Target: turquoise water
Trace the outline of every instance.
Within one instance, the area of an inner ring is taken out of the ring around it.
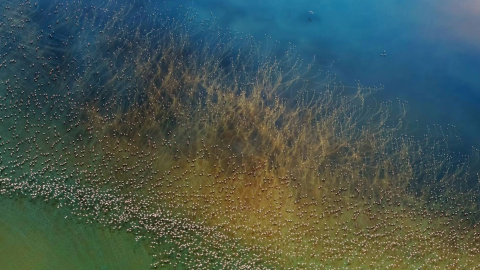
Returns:
[[[380,3],[373,1],[240,1],[96,1],[0,1],[0,9],[5,13],[0,19],[0,269],[444,269],[472,269],[480,263],[480,185],[480,163],[477,136],[480,130],[480,77],[480,43],[472,24],[479,22],[478,5],[472,0],[459,7],[448,1],[411,1]]]
[[[106,229],[96,225],[82,224],[68,217],[70,212],[65,209],[57,209],[43,202],[35,202],[24,200],[9,200],[1,198],[0,233],[0,264],[3,269],[148,269],[151,259],[147,252],[142,248],[142,244],[136,242],[133,235]]]

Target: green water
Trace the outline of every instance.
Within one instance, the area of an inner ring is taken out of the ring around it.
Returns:
[[[0,197],[0,247],[0,269],[24,269],[148,269],[151,259],[141,243],[135,242],[134,235],[123,232],[115,232],[95,225],[79,223],[70,218],[64,218],[68,214],[66,209],[55,209],[51,206],[38,201],[32,202],[21,199],[14,200]]]

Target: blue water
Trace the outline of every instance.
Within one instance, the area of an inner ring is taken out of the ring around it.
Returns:
[[[314,58],[320,65],[335,74],[337,79],[348,85],[356,85],[357,79],[365,86],[384,86],[384,90],[378,93],[378,98],[385,100],[399,99],[408,103],[410,121],[417,121],[421,132],[426,131],[428,126],[438,124],[445,128],[448,125],[455,125],[465,151],[471,146],[480,147],[480,141],[477,134],[480,134],[480,2],[472,0],[457,1],[445,0],[408,1],[304,0],[293,1],[281,0],[251,1],[229,0],[185,0],[183,5],[194,7],[202,19],[213,20],[221,27],[230,28],[253,36],[258,40],[267,40],[266,35],[280,42],[279,51],[285,49],[290,43],[296,46],[300,55],[307,60]],[[385,50],[386,56],[382,56]]]

